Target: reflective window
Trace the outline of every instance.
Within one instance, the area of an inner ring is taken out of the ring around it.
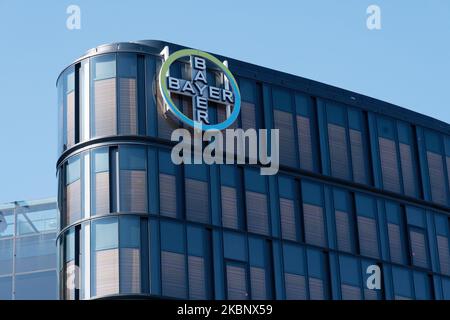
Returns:
[[[140,218],[133,216],[121,216],[119,220],[120,254],[120,293],[124,294],[141,293],[141,269],[140,265],[141,263],[140,244],[141,240],[140,231]]]
[[[13,241],[12,239],[9,239],[5,240],[0,240],[0,276],[3,275],[12,274],[13,272]]]
[[[0,300],[11,300],[12,298],[12,277],[0,277]]]
[[[118,122],[119,134],[129,134],[136,135],[138,131],[137,84],[137,56],[134,54],[126,54],[122,53],[117,55],[117,64],[119,103]]]
[[[170,297],[182,298],[186,299],[188,293],[186,271],[185,244],[185,235],[183,226],[179,223],[165,222],[161,222],[161,253],[162,295]]]
[[[243,229],[244,223],[244,218],[242,210],[241,188],[239,170],[236,166],[226,165],[220,165],[221,191],[220,189],[221,197],[222,221],[222,225],[227,228],[238,229]]]
[[[286,294],[286,300],[303,300],[307,299],[307,287],[305,273],[306,275],[305,257],[305,253],[303,247],[297,245],[287,244],[283,244],[284,270],[284,278]]]
[[[413,290],[412,286],[411,273],[408,269],[394,266],[392,268],[392,277],[394,284],[394,296],[396,300],[407,300],[414,299]]]
[[[426,157],[427,157],[428,169],[429,181],[432,201],[442,204],[448,204],[448,199],[449,197],[447,191],[448,184],[446,182],[446,177],[444,165],[443,145],[442,136],[435,132],[431,131],[425,131]]]
[[[303,206],[303,217],[305,240],[307,243],[325,247],[327,246],[327,241],[325,227],[325,215],[323,207],[323,190],[322,185],[306,181],[301,182]]]
[[[356,251],[355,223],[355,218],[353,210],[352,195],[348,192],[342,189],[333,188],[334,209],[336,225],[336,229],[337,245],[339,250],[350,253],[355,253]]]
[[[44,234],[33,236],[21,237],[16,240],[16,262],[15,264],[16,272],[28,272],[38,270],[54,269],[56,258],[56,251],[55,234],[51,233],[49,234]]]
[[[142,147],[128,146],[121,146],[119,149],[119,165],[120,173],[119,177],[120,191],[120,211],[125,212],[147,212],[147,170],[146,172],[147,154],[146,149]]]
[[[175,218],[179,216],[178,214],[177,205],[179,196],[177,196],[179,187],[179,183],[177,183],[177,166],[175,166],[171,160],[171,156],[169,152],[159,150],[159,197],[160,213],[161,215]]]
[[[269,235],[269,219],[266,178],[266,177],[259,174],[259,170],[244,168],[245,184],[245,190],[247,217],[247,231],[267,235]]]
[[[300,228],[300,218],[298,215],[299,210],[298,206],[297,197],[297,182],[293,179],[280,175],[278,178],[280,209],[281,230],[282,238],[284,239],[296,241],[301,239]]]
[[[92,297],[110,295],[119,293],[119,261],[118,238],[118,225],[117,218],[105,218],[107,219],[93,220],[91,227],[91,293]]]
[[[390,201],[386,201],[385,204],[387,220],[388,235],[389,241],[389,246],[391,261],[396,263],[403,264],[408,264],[409,256],[408,247],[406,242],[404,208],[399,206],[399,205]]]
[[[211,283],[210,274],[211,266],[209,254],[210,250],[209,246],[211,242],[209,231],[205,231],[203,228],[195,226],[187,226],[188,252],[188,269],[189,291],[189,299],[211,299]]]
[[[108,148],[97,148],[99,149],[94,149],[91,153],[91,215],[97,215],[106,214],[110,212],[110,185],[109,156],[109,152]]]
[[[449,228],[449,218],[443,215],[435,213],[434,216],[436,229],[437,245],[438,254],[439,258],[440,272],[443,274],[450,275],[450,261]]]
[[[8,209],[4,210],[0,210],[0,239],[9,237],[14,236],[14,225],[15,221],[14,216],[14,209]]]
[[[340,269],[341,289],[342,300],[362,300],[361,283],[361,271],[359,261],[353,257],[340,255],[339,258]]]
[[[426,273],[418,272],[414,271],[416,272],[413,272],[414,283],[415,299],[420,300],[430,300],[434,298],[432,290],[432,281],[431,276],[427,275]]]
[[[271,290],[271,280],[272,274],[270,268],[270,262],[271,260],[269,242],[259,238],[250,237],[249,240],[249,252],[250,274],[250,285],[253,300],[260,300],[271,299],[273,298]]]
[[[81,219],[81,191],[82,187],[81,182],[81,162],[79,156],[74,156],[69,159],[66,166],[66,206],[66,210],[65,225],[69,225]]]
[[[16,276],[15,291],[16,289],[15,298],[17,300],[53,300],[57,299],[56,276],[57,278],[56,271],[47,271],[43,272],[26,274]],[[55,285],[48,285],[53,284]]]
[[[297,93],[295,96],[296,112],[297,137],[300,168],[311,171],[318,172],[319,168],[318,134],[314,101],[311,97]]]
[[[205,164],[193,164],[184,166],[185,180],[186,219],[193,221],[205,223],[209,223],[210,219],[209,208],[210,207],[209,202],[209,166]]]
[[[117,103],[116,90],[116,57],[113,53],[108,55],[102,55],[91,58],[91,88],[90,92],[91,96],[91,113],[90,117],[91,121],[91,137],[97,137],[113,135],[117,135],[117,114],[116,107]]]
[[[325,253],[321,251],[313,249],[307,249],[308,271],[308,275],[309,297],[310,300],[324,300],[329,299],[328,276],[330,272],[328,266],[328,261],[327,257]]]
[[[411,252],[411,256],[413,265],[420,267],[427,268],[429,267],[429,253],[427,237],[425,212],[423,210],[413,207],[406,207],[408,226],[409,239]]]
[[[357,219],[359,238],[360,253],[365,256],[375,258],[379,258],[379,244],[377,220],[377,209],[375,200],[371,197],[365,195],[359,194],[355,194],[355,198]]]

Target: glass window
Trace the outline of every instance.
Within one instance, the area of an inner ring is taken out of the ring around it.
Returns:
[[[247,268],[245,264],[232,261],[226,261],[225,265],[226,269],[227,291],[227,296],[228,300],[245,300],[249,299]]]
[[[197,300],[200,299],[207,299],[211,298],[210,291],[210,280],[208,274],[211,267],[209,264],[208,247],[210,242],[209,235],[201,227],[193,226],[187,226],[188,252],[188,267],[189,289],[189,298]]]
[[[361,285],[361,273],[359,261],[355,258],[348,256],[344,256],[340,255],[339,258],[340,268],[341,290],[342,300],[362,300]]]
[[[335,217],[336,221],[336,227],[337,245],[339,250],[350,253],[354,253],[356,248],[355,225],[355,219],[353,211],[352,199],[352,195],[348,192],[343,189],[333,189]]]
[[[247,227],[248,231],[260,234],[269,235],[269,219],[266,178],[266,177],[259,174],[259,171],[247,168],[244,169],[246,206],[247,214]]]
[[[16,239],[16,264],[15,262],[16,272],[27,272],[50,269],[54,268],[56,257],[56,251],[55,234],[51,233],[52,234],[43,234],[35,236],[29,236]]]
[[[71,228],[64,236],[64,260],[62,278],[62,283],[67,284],[71,276],[74,272],[75,264],[75,229]],[[62,297],[66,300],[75,300],[75,286],[71,287],[67,285],[63,285],[64,291],[64,296]]]
[[[120,254],[120,292],[127,294],[136,293],[141,293],[141,271],[140,264],[141,260],[140,247],[140,218],[133,216],[123,216],[119,218]]]
[[[241,94],[241,99],[242,99],[240,116],[241,122],[241,126],[244,131],[250,128],[257,129],[259,128],[258,123],[258,117],[256,107],[256,84],[252,81],[240,78],[239,83]]]
[[[284,270],[284,276],[286,295],[286,300],[303,300],[307,299],[307,291],[305,275],[305,253],[303,247],[297,245],[287,244],[283,244]]]
[[[357,218],[359,238],[360,253],[365,256],[375,258],[379,258],[379,245],[377,225],[377,209],[375,201],[372,197],[360,194],[355,194],[355,198]]]
[[[129,134],[136,135],[138,132],[138,119],[137,96],[137,56],[134,54],[126,54],[122,53],[117,55],[117,59],[119,94],[119,111],[118,115],[119,123],[119,134]]]
[[[15,287],[15,300],[57,300],[57,290],[56,286],[57,280],[56,281],[57,276],[55,271],[48,271],[44,272],[34,273],[19,275],[16,276]]]
[[[404,192],[407,196],[417,197],[419,188],[418,185],[418,172],[416,162],[416,145],[413,138],[414,136],[413,131],[411,125],[399,120],[398,125],[399,151],[401,168],[403,180],[403,184]]]
[[[69,148],[75,144],[76,129],[75,124],[76,115],[75,104],[75,71],[73,66],[64,72],[65,84],[65,90],[64,95],[65,103],[64,103],[66,111],[66,124],[67,136],[66,134],[67,142],[67,148]]]
[[[44,233],[54,231],[56,231],[57,225],[56,221],[57,217],[56,209],[54,209],[55,205],[46,206],[35,209],[18,209],[17,224],[17,231],[18,235],[24,235],[36,233]]]
[[[311,97],[297,93],[295,96],[296,112],[297,137],[298,145],[298,151],[300,164],[300,168],[311,171],[317,172],[319,167],[318,146],[317,136],[318,137],[316,117],[314,107],[314,102]]]
[[[443,145],[442,136],[435,132],[431,131],[425,131],[426,157],[427,157],[428,169],[429,180],[431,192],[432,201],[445,205],[448,204],[448,198],[450,198],[447,193],[447,188],[446,177],[444,169],[443,149]]]
[[[367,135],[365,113],[361,110],[353,108],[349,108],[348,111],[349,134],[350,148],[350,153],[352,165],[353,180],[358,183],[368,184],[371,182],[369,178],[369,161],[368,157],[369,151],[367,147],[369,145]]]
[[[404,233],[405,224],[404,217],[404,208],[395,203],[386,200],[385,205],[386,211],[388,232],[390,253],[391,261],[396,263],[403,264],[408,264],[408,254],[407,250],[408,248],[405,240],[406,236]]]
[[[120,186],[120,211],[125,212],[147,212],[147,170],[146,172],[147,154],[146,149],[142,147],[130,146],[121,146],[119,149],[119,162],[120,174],[119,178]]]
[[[232,232],[223,232],[224,244],[224,256],[226,259],[230,259],[243,261],[247,261],[247,248],[245,238],[244,236],[238,233]]]
[[[110,188],[109,188],[111,181],[110,182],[109,165],[109,152],[108,148],[99,148],[92,151],[91,156],[91,211],[92,215],[97,215],[106,214],[110,212]]]
[[[94,220],[92,223],[92,238],[91,242],[92,246],[91,258],[92,262],[91,267],[91,286],[92,296],[104,296],[119,293],[119,261],[118,238],[118,223],[117,218],[105,218],[107,219]]]
[[[291,167],[297,167],[297,155],[296,150],[294,121],[292,111],[292,101],[291,94],[286,90],[279,88],[273,88],[272,92],[273,96],[274,129],[275,128],[279,129],[280,138],[279,136],[280,150],[291,150],[291,152],[282,152],[280,155],[280,164]]]
[[[191,164],[184,166],[185,171],[185,188],[186,210],[186,218],[191,221],[206,223],[210,223],[209,204],[209,183],[208,185],[209,167],[205,164]]]
[[[393,120],[383,117],[378,117],[378,144],[380,161],[383,186],[384,189],[395,192],[401,192],[400,177],[398,158],[395,124]]]
[[[12,298],[12,277],[0,277],[0,300],[11,300]]]
[[[281,228],[282,238],[289,240],[296,241],[300,239],[300,235],[299,228],[300,223],[299,218],[297,212],[299,211],[297,207],[298,206],[296,192],[297,187],[294,179],[289,178],[286,176],[279,176],[278,181],[280,201],[280,212]]]
[[[220,165],[221,193],[222,222],[223,227],[235,229],[242,229],[244,224],[241,201],[240,190],[241,187],[238,175],[238,171],[237,167],[229,165]]]
[[[11,239],[8,239],[4,240],[0,240],[0,276],[3,275],[12,274],[13,272],[13,240]]]
[[[324,300],[329,298],[328,282],[327,280],[329,275],[328,260],[326,254],[318,250],[312,249],[307,249],[308,271],[309,298],[309,300]]]
[[[69,159],[66,166],[66,212],[65,225],[69,225],[81,219],[81,195],[82,191],[81,178],[81,162],[79,156],[74,156]]]
[[[413,265],[420,267],[427,268],[429,267],[429,257],[427,236],[425,216],[425,213],[420,209],[412,207],[407,207],[406,209],[407,215],[409,236],[411,252],[412,261]]]
[[[159,150],[159,189],[160,213],[161,215],[175,218],[178,216],[177,212],[177,207],[178,199],[177,194],[178,190],[177,175],[177,167],[173,163],[169,152]]]
[[[450,300],[450,278],[442,278],[443,296],[444,300]]]
[[[431,300],[433,299],[431,277],[425,273],[419,272],[414,272],[413,275],[414,281],[415,299],[420,300]]]
[[[162,292],[163,296],[182,298],[187,298],[188,291],[186,274],[185,239],[184,229],[181,224],[169,222],[161,222],[161,262],[162,284]]]
[[[1,210],[0,213],[0,239],[9,237],[14,236],[14,209],[7,209],[5,210]]]
[[[437,244],[437,248],[439,257],[440,267],[440,272],[443,274],[450,275],[450,262],[449,229],[449,218],[443,215],[435,213],[434,215],[436,230]]]
[[[253,300],[263,300],[272,298],[271,289],[268,271],[270,271],[266,261],[269,260],[270,262],[270,256],[268,260],[266,255],[269,255],[270,249],[268,245],[265,240],[257,238],[251,237],[249,239],[249,251],[250,273],[250,282],[252,297]]]
[[[102,55],[91,58],[91,98],[91,137],[99,137],[103,136],[116,135],[117,131],[116,90],[116,58],[115,54],[110,54],[106,55]]]
[[[409,300],[414,299],[411,277],[411,273],[408,269],[392,266],[392,277],[394,284],[394,295],[396,300]]]
[[[327,247],[327,243],[325,227],[325,216],[323,206],[323,189],[321,185],[307,181],[301,181],[303,205],[303,217],[305,238],[305,242],[323,247]]]

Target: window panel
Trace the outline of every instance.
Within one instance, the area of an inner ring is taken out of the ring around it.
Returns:
[[[353,180],[358,183],[368,183],[367,165],[368,161],[367,155],[368,153],[367,149],[364,147],[369,144],[366,140],[366,135],[365,126],[364,115],[361,110],[350,108],[348,109],[349,129],[349,136],[351,156],[353,173]]]
[[[338,250],[351,253],[355,251],[355,247],[354,224],[354,215],[352,211],[351,198],[350,200],[351,195],[347,192],[343,190],[337,189],[333,189],[334,203],[335,211],[336,227],[336,231]]]
[[[209,279],[207,279],[207,274],[209,267],[207,264],[208,260],[208,243],[206,243],[209,239],[202,228],[194,226],[187,226],[188,248],[188,266],[189,288],[189,299],[208,299],[209,297],[208,287]]]
[[[119,54],[117,59],[119,83],[119,134],[137,134],[137,56],[133,54]]]
[[[305,300],[307,297],[307,291],[305,275],[305,256],[304,249],[299,246],[288,244],[283,244],[284,270],[284,276],[286,295],[286,300]]]
[[[330,156],[331,175],[338,178],[345,179],[350,179],[349,156],[348,154],[349,150],[347,139],[346,118],[346,109],[343,107],[329,103],[327,104],[328,134],[328,141]]]
[[[446,187],[444,170],[442,138],[439,134],[431,131],[425,131],[426,154],[427,158],[429,179],[432,199],[432,201],[442,204],[447,204],[448,200]]]
[[[416,300],[433,300],[433,294],[431,289],[432,287],[430,276],[424,273],[418,272],[413,272],[415,297]]]
[[[392,202],[387,201],[385,202],[387,221],[389,244],[389,246],[391,261],[396,263],[403,264],[407,264],[407,247],[405,241],[405,236],[403,233],[404,223],[404,217],[403,208],[396,204]]]
[[[119,293],[119,260],[118,237],[118,225],[117,218],[106,218],[108,219],[94,220],[92,223],[92,254],[91,259],[92,263],[91,268],[91,284],[92,296],[99,296],[110,295]]]
[[[67,148],[69,148],[75,144],[75,129],[76,131],[75,124],[75,72],[72,66],[68,71],[68,73],[64,75],[66,83],[65,89],[65,96],[66,114],[67,118],[66,122],[67,134]]]
[[[15,281],[15,300],[57,300],[56,275],[56,271],[47,271],[45,272],[33,273],[29,274],[17,275]]]
[[[325,216],[324,218],[322,187],[318,184],[302,181],[303,212],[305,238],[306,242],[312,244],[324,247],[327,245],[326,243],[325,224],[324,225]]]
[[[0,275],[5,275],[14,273],[13,272],[13,240],[11,239],[8,239],[4,240],[0,240]]]
[[[280,200],[280,214],[281,226],[282,238],[285,239],[295,241],[298,239],[298,226],[296,210],[296,197],[295,193],[296,187],[296,183],[294,180],[287,177],[279,176],[278,180]]]
[[[185,165],[185,188],[186,210],[186,218],[191,221],[206,223],[209,223],[210,219],[209,210],[209,189],[208,182],[209,168],[204,164],[193,164],[189,165]]]
[[[449,234],[449,222],[448,217],[436,213],[434,215],[436,230],[437,244],[437,248],[439,257],[440,267],[440,272],[443,274],[450,275],[450,257]]]
[[[121,146],[119,152],[120,180],[120,210],[126,212],[147,212],[147,174],[146,170],[147,154],[145,148],[139,147]]]
[[[91,164],[91,211],[92,215],[97,215],[106,214],[110,212],[110,190],[109,157],[109,153],[108,148],[100,148],[92,151]]]
[[[311,171],[317,171],[317,167],[315,157],[317,153],[313,139],[315,124],[312,101],[310,97],[299,94],[295,95],[296,110],[297,114],[296,116],[298,145],[300,166],[303,169]]]
[[[226,265],[227,287],[227,296],[228,300],[245,300],[249,299],[247,280],[247,271],[245,265],[241,264],[228,262]]]
[[[140,219],[132,216],[128,217],[124,216],[120,218],[119,230],[120,238],[120,292],[129,294],[136,293],[134,294],[141,293],[141,270],[140,265],[141,261],[140,248]]]
[[[411,207],[407,207],[406,210],[407,210],[408,228],[410,245],[412,261],[413,265],[420,267],[427,268],[429,267],[429,259],[427,235],[426,229],[425,214],[423,210],[417,208]]]
[[[342,300],[362,300],[361,284],[361,280],[360,276],[361,272],[359,263],[357,259],[349,256],[340,256],[339,259],[340,267],[341,289]]]
[[[309,298],[309,300],[323,300],[328,299],[328,288],[327,280],[329,273],[328,266],[328,262],[324,253],[318,250],[312,249],[307,249],[308,271]]]
[[[160,215],[176,218],[177,216],[177,203],[176,172],[176,167],[172,162],[170,158],[170,153],[161,151],[159,153],[159,189],[160,211]]]
[[[410,271],[407,269],[393,266],[392,269],[392,277],[394,284],[394,292],[395,300],[409,300],[414,298],[413,294],[411,276]]]
[[[267,272],[266,257],[269,253],[269,248],[266,244],[265,240],[258,238],[249,238],[249,247],[250,269],[250,279],[252,298],[254,300],[263,300],[271,298],[268,293]]]
[[[379,257],[378,238],[377,226],[376,213],[376,205],[373,199],[369,197],[358,194],[355,195],[356,204],[356,208],[358,228],[359,237],[360,253],[366,256],[375,258]]]
[[[245,169],[246,199],[247,219],[247,227],[248,231],[261,234],[268,235],[269,231],[268,203],[266,191],[266,177],[259,175],[258,171],[250,169]]]
[[[0,300],[11,300],[12,298],[12,277],[0,277]]]

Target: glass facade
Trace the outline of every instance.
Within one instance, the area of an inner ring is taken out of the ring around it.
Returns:
[[[22,201],[0,205],[0,300],[53,300],[58,298],[57,289],[57,254],[56,237],[58,229],[56,199],[46,199],[35,201]]]
[[[280,172],[275,176],[261,176],[257,166],[235,165],[174,165],[170,158],[170,132],[183,125],[162,115],[163,103],[157,89],[157,74],[163,60],[159,54],[165,44],[159,41],[107,46],[98,51],[92,51],[62,73],[58,81],[60,157],[58,161],[58,200],[61,222],[58,238],[60,279],[67,279],[74,265],[79,270],[74,288],[68,288],[65,281],[60,281],[60,299],[87,299],[118,296],[133,296],[204,299],[450,299],[450,219],[450,127],[440,122],[382,102],[356,95],[351,100],[346,92],[304,79],[229,60],[230,68],[239,83],[243,101],[240,116],[233,126],[240,128],[278,128],[280,132]],[[374,265],[381,270],[381,289],[369,289],[370,269]],[[180,78],[187,73],[188,66],[179,61],[171,66],[170,73]],[[192,109],[189,99],[174,96],[175,101],[188,116]],[[222,79],[211,69],[207,80],[220,86]],[[223,110],[211,106],[211,119],[223,119]],[[8,278],[0,277],[3,287],[11,286]],[[74,94],[74,106],[69,101],[69,94]],[[8,270],[8,263],[0,265],[0,269]],[[5,241],[2,245],[6,248],[12,244]],[[72,80],[76,87],[70,92]]]

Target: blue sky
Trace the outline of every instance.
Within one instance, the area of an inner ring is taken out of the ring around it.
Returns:
[[[0,84],[0,202],[56,196],[55,164],[57,156],[56,147],[56,94],[55,81],[60,71],[88,49],[104,43],[145,39],[161,39],[220,54],[309,78],[371,96],[450,122],[450,40],[450,0],[409,1],[376,0],[252,1],[235,0],[219,1],[168,1],[111,1],[101,0],[79,1],[42,1],[0,0],[0,33],[1,37]],[[382,30],[370,31],[366,28],[366,9],[372,3],[381,7]],[[66,25],[66,9],[71,3],[81,7],[81,30],[67,30]]]

